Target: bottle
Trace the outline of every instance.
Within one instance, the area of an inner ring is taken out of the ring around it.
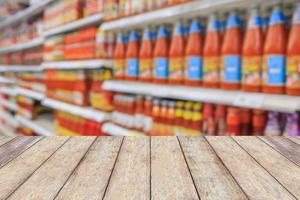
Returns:
[[[192,111],[192,118],[190,128],[195,130],[199,132],[200,134],[201,132],[203,119],[202,110],[202,103],[198,102],[194,103],[193,102]]]
[[[175,125],[178,126],[183,126],[183,120],[184,106],[184,102],[182,101],[177,101],[176,104],[175,119]]]
[[[139,68],[140,73],[139,80],[143,81],[144,82],[150,82],[152,81],[153,69],[153,64],[152,60],[153,56],[153,44],[154,36],[152,31],[149,27],[147,27],[145,28],[144,29],[143,37],[142,41],[139,56],[139,64],[140,70]]]
[[[139,59],[138,61],[139,55],[139,37],[138,33],[134,30],[130,33],[128,45],[126,53],[127,67],[127,72],[126,79],[129,80],[137,80],[139,76]]]
[[[300,41],[300,3],[298,3],[295,12],[293,16],[292,25],[289,35],[287,50],[287,54],[286,83],[286,92],[288,95],[292,95],[299,96],[300,94],[300,64],[299,66],[300,60],[300,45],[299,47]]]
[[[252,122],[253,135],[262,136],[264,134],[265,124],[266,126],[267,115],[266,111],[262,110],[255,109],[254,111],[253,109]]]
[[[124,79],[125,75],[125,68],[126,46],[126,38],[124,34],[120,31],[118,34],[117,41],[114,52],[114,75],[116,80]]]
[[[216,125],[215,131],[215,135],[216,134],[220,136],[222,136],[226,135],[227,128],[226,119],[226,106],[222,105],[217,105],[216,108],[215,117],[214,117]]]
[[[263,48],[264,42],[264,38],[262,26],[262,19],[259,14],[258,8],[253,8],[251,11],[251,15],[248,22],[248,26],[245,35],[243,47],[243,54],[242,77],[242,88],[244,91],[255,92],[261,92],[261,75]]]
[[[171,133],[168,135],[174,135],[172,136],[176,135],[174,126],[175,118],[176,117],[175,114],[175,105],[176,105],[175,101],[168,101],[168,106],[167,117],[166,115],[167,119],[168,129],[168,133]]]
[[[299,118],[297,113],[292,113],[294,114],[289,114],[287,117],[287,119],[284,130],[284,135],[289,136],[299,136],[300,134]]]
[[[203,52],[203,86],[206,87],[211,88],[215,88],[219,87],[219,79],[220,61],[220,57],[222,41],[221,30],[221,23],[217,18],[215,14],[211,14],[209,18],[209,22],[208,26],[204,43]]]
[[[285,18],[284,14],[281,9],[281,7],[277,5],[273,9],[267,33],[266,38],[264,49],[263,78],[263,92],[270,93],[274,93],[279,94],[284,93],[285,89],[286,71],[286,47],[287,43],[285,22]]]
[[[196,19],[194,19],[191,24],[188,37],[185,54],[186,58],[186,62],[185,65],[186,67],[184,71],[185,73],[185,77],[184,79],[185,85],[192,86],[200,86],[202,82],[203,74],[203,58],[202,60],[203,47],[202,24]]]
[[[227,20],[225,33],[223,42],[222,47],[222,54],[221,69],[220,73],[221,77],[221,89],[236,90],[240,88],[241,74],[241,64],[242,42],[242,38],[241,21],[236,11],[232,11],[229,16]]]
[[[168,31],[165,26],[161,25],[158,31],[157,38],[155,43],[154,54],[154,62],[155,66],[154,71],[154,82],[157,83],[165,83],[168,81],[169,73],[168,52],[169,54],[169,44]]]
[[[241,115],[241,135],[247,136],[248,135],[252,135],[252,113],[250,109],[242,108],[240,109]]]
[[[211,136],[215,134],[215,131],[212,129],[210,129],[210,125],[214,122],[214,118],[213,114],[214,110],[214,105],[210,103],[205,103],[203,111],[203,117],[202,132],[207,135]]]
[[[227,118],[227,135],[241,135],[241,117],[240,113],[242,111],[238,108],[233,107],[229,107],[228,109]]]
[[[184,69],[185,41],[184,36],[185,38],[185,28],[180,21],[177,21],[174,26],[173,28],[173,32],[170,46],[169,57],[169,73],[170,71],[169,78],[169,83],[172,84],[181,84],[183,83],[184,75]]]
[[[279,113],[277,112],[270,111],[268,114],[268,118],[264,133],[267,136],[280,136],[281,134],[281,130],[279,120]]]

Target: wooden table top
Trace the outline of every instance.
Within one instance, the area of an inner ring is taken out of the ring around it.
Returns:
[[[0,136],[0,199],[27,200],[42,200],[46,199],[71,200],[77,199],[88,200],[100,199],[135,200],[157,199],[161,200],[220,199],[234,199],[238,200],[247,199],[277,200],[282,199],[300,199],[300,138],[284,137],[167,137],[67,137],[23,137],[9,138]]]

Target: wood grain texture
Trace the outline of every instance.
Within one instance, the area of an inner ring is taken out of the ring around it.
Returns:
[[[5,199],[35,171],[39,167],[69,138],[67,137],[47,137],[38,142],[32,147],[0,169],[0,199]]]
[[[275,150],[271,148],[261,140],[255,137],[234,137],[234,140],[238,143],[258,162],[274,177],[289,191],[300,200],[300,167],[290,161]],[[291,179],[286,177],[294,177]]]
[[[285,137],[298,144],[299,146],[300,144],[300,138],[298,135],[297,137],[291,136],[285,136]]]
[[[180,142],[188,164],[193,177],[200,196],[201,200],[212,200],[216,199],[231,200],[240,200],[247,199],[245,195],[226,168],[215,154],[214,152],[207,142],[204,137],[178,137]]]
[[[54,198],[62,187],[63,185],[76,167],[91,145],[95,139],[95,137],[73,137],[66,142],[64,146],[63,146],[37,171],[22,185],[8,198],[10,199],[21,200],[49,200]]]
[[[152,137],[151,140],[151,186],[152,190],[151,193],[152,199],[157,200],[157,199],[162,200],[173,199],[171,200],[188,199],[199,199],[191,176],[180,147],[176,137]]]
[[[0,146],[1,146],[6,143],[13,139],[14,139],[14,137],[10,137],[2,136],[0,134]]]
[[[150,137],[129,137],[124,139],[119,155],[107,188],[104,199],[111,200],[146,200],[150,199]]]
[[[41,139],[43,138],[41,137],[15,137],[15,138],[6,143],[0,147],[0,168],[2,167],[14,158],[21,154],[23,152],[34,144]]]
[[[269,145],[275,149],[290,160],[294,162],[299,166],[300,166],[300,149],[298,144],[284,137],[258,137],[261,139]]]
[[[75,172],[70,178],[64,187],[59,194],[56,199],[59,200],[93,200],[102,199],[110,176],[119,151],[121,143],[123,139],[122,137],[100,137],[94,144],[84,160],[80,165]]]
[[[228,137],[206,137],[210,144],[222,160],[225,165],[230,172],[246,194],[249,199],[257,199],[271,200],[286,199],[284,200],[292,199],[296,199],[263,168],[236,143],[232,138]]]

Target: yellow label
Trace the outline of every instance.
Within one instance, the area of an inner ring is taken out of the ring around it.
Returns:
[[[203,117],[201,112],[197,111],[199,112],[193,112],[192,119],[192,121],[201,121]]]
[[[204,57],[203,62],[203,80],[209,82],[219,82],[219,74],[220,58],[218,57]]]
[[[152,59],[140,59],[140,77],[147,78],[151,78],[152,74]]]
[[[300,56],[288,56],[287,63],[286,76],[287,74],[286,81],[286,86],[289,88],[300,88]]]
[[[116,76],[123,76],[124,74],[125,64],[125,60],[123,59],[116,59],[114,62],[114,71]]]
[[[183,75],[183,71],[184,67],[183,68],[184,62],[184,58],[182,57],[178,57],[176,58],[170,58],[169,71],[170,69],[170,77],[168,78],[172,79],[179,80],[183,79],[184,73]]]
[[[259,86],[261,82],[261,71],[262,61],[261,57],[257,56],[252,56],[254,57],[244,57],[243,60],[242,79],[243,83],[249,85],[255,86]]]

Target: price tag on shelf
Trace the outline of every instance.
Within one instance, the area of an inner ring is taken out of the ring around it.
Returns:
[[[262,106],[264,99],[265,98],[261,95],[253,94],[238,94],[235,98],[233,104],[235,106],[241,107],[250,108],[260,109]]]

